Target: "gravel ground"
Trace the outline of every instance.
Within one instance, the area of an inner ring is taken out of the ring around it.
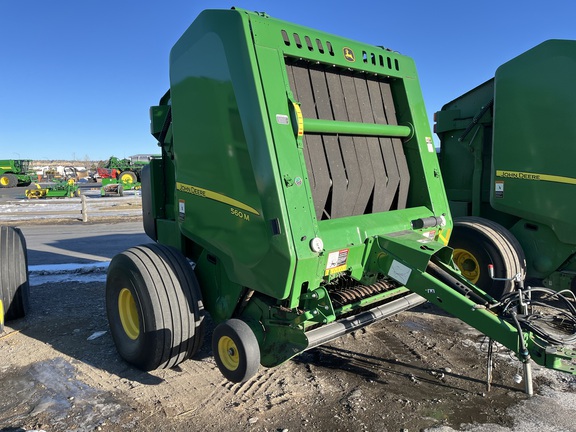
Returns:
[[[485,338],[473,329],[427,304],[385,320],[307,352],[276,368],[260,370],[256,377],[243,384],[231,384],[220,375],[210,352],[210,330],[199,355],[173,369],[143,373],[124,363],[117,354],[108,330],[105,311],[103,282],[70,282],[45,284],[31,286],[32,312],[24,319],[10,322],[0,340],[0,370],[3,396],[0,400],[0,430],[5,432],[38,429],[46,431],[178,431],[187,430],[220,431],[227,430],[250,431],[422,431],[574,431],[575,381],[573,376],[535,368],[535,396],[529,399],[512,379],[518,371],[518,363],[502,350],[496,354],[497,363],[492,388],[488,393],[485,382]]]

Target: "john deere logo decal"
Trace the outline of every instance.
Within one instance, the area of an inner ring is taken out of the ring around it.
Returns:
[[[347,47],[344,47],[343,50],[343,54],[345,59],[350,62],[354,62],[355,61],[355,57],[354,53],[352,49]]]

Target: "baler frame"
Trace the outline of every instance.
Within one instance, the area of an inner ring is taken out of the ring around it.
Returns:
[[[500,303],[461,277],[453,267],[451,250],[446,246],[452,222],[413,60],[398,53],[277,20],[264,14],[235,10],[203,12],[171,50],[171,88],[151,111],[151,130],[162,150],[162,157],[153,159],[141,174],[145,232],[158,244],[129,249],[112,260],[107,279],[108,314],[113,336],[122,357],[141,368],[170,367],[194,354],[203,332],[205,310],[217,325],[212,340],[213,354],[222,373],[232,381],[246,381],[256,372],[259,364],[272,368],[327,339],[428,300],[517,352],[526,344],[537,362],[565,371],[569,368],[528,333],[521,333],[499,314]],[[208,127],[218,117],[224,127]],[[194,262],[193,272],[186,259]]]

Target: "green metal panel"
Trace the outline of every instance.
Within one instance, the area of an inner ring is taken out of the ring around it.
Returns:
[[[559,289],[570,287],[568,274],[575,271],[574,259],[570,260],[576,252],[576,232],[573,215],[576,210],[576,173],[573,162],[575,158],[576,125],[572,120],[576,114],[576,41],[549,40],[509,61],[498,69],[494,78],[445,105],[436,115],[435,130],[441,141],[440,163],[453,216],[480,216],[497,222],[509,229],[519,241],[526,255],[528,276],[535,278],[552,278],[543,282]]]
[[[291,269],[294,265],[289,227],[284,223],[280,185],[275,183],[275,155],[271,148],[272,140],[263,123],[266,119],[248,21],[246,14],[232,11],[204,11],[172,49],[170,63],[171,95],[173,125],[177,212],[181,233],[206,249],[223,262],[228,278],[232,281],[278,298],[287,297],[290,287]],[[274,224],[278,225],[278,233],[273,232]]]
[[[174,207],[182,235],[199,245],[221,261],[230,281],[278,299],[290,298],[290,306],[297,306],[302,287],[315,287],[334,275],[326,269],[330,252],[348,249],[345,270],[351,271],[361,279],[365,242],[370,236],[410,227],[410,221],[422,217],[445,214],[450,223],[444,194],[413,60],[402,55],[241,10],[203,12],[172,49],[170,62],[172,125],[176,196]],[[395,212],[360,213],[356,218],[340,223],[335,220],[322,221],[326,229],[321,228],[315,213],[303,139],[316,133],[332,134],[341,129],[343,134],[390,137],[408,137],[403,145],[399,140],[396,148],[406,152],[405,171],[416,179],[405,191],[408,207],[403,215]],[[302,118],[291,87],[288,72],[289,58],[303,59],[341,72],[356,68],[358,75],[388,83],[391,90],[388,102],[397,116],[391,124],[377,125],[373,119],[368,122]],[[324,240],[325,250],[319,253],[311,250],[310,243],[317,236]],[[158,133],[162,119],[153,122],[153,132]],[[304,46],[297,44],[299,34]]]
[[[494,83],[492,79],[447,104],[440,111],[435,114],[435,131],[441,142],[439,158],[447,194],[451,207],[453,216],[479,215],[484,213],[489,206],[492,147],[492,112],[490,108],[494,97]]]
[[[491,196],[491,203],[495,209],[552,227],[561,242],[576,244],[576,231],[574,227],[574,215],[576,211],[576,172],[574,168],[576,133],[576,79],[576,41],[551,40],[541,44],[503,65],[496,71],[495,85],[494,138],[495,143],[507,144],[494,146],[494,173],[493,182],[501,181],[505,190],[497,195],[493,190]]]

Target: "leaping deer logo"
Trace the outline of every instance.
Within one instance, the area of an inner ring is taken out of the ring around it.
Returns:
[[[355,57],[354,53],[352,49],[348,47],[344,47],[343,50],[343,54],[345,59],[350,62],[354,62],[355,61]]]

